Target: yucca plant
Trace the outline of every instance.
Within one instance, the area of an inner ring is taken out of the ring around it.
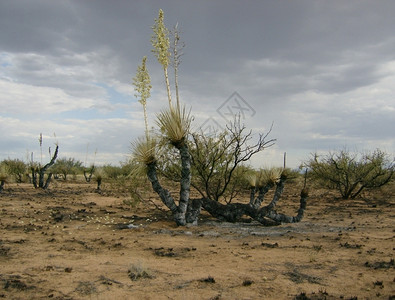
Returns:
[[[169,109],[163,110],[157,117],[157,123],[165,140],[178,149],[180,155],[181,165],[180,194],[179,201],[179,206],[175,205],[174,201],[169,194],[166,196],[164,195],[156,176],[156,171],[153,165],[150,166],[149,175],[150,180],[158,194],[162,193],[162,201],[167,204],[169,208],[173,210],[174,216],[178,225],[186,225],[186,213],[189,201],[191,178],[191,159],[187,141],[188,135],[190,130],[191,120],[190,114],[185,107],[181,108],[180,106],[174,107],[170,105]]]
[[[157,156],[155,151],[159,148],[155,140],[149,137],[147,123],[146,112],[144,111],[146,126],[146,141],[139,139],[132,145],[134,161],[136,162],[137,167],[135,172],[146,171],[147,176],[154,190],[160,197],[163,203],[171,210],[178,225],[186,225],[186,214],[189,198],[190,181],[191,177],[190,172],[190,157],[186,141],[189,133],[191,119],[189,113],[177,103],[176,109],[172,106],[169,80],[167,70],[170,58],[169,46],[170,48],[169,33],[164,24],[164,14],[162,10],[159,10],[159,15],[152,28],[154,32],[151,41],[154,48],[153,51],[159,62],[163,67],[169,104],[169,109],[161,112],[157,117],[157,122],[166,141],[177,148],[180,153],[182,167],[181,172],[180,192],[179,205],[176,204],[169,191],[163,188],[160,183],[157,174]],[[146,100],[149,93],[150,85],[148,73],[145,66],[146,58],[143,58],[142,66],[138,68],[137,74],[134,80],[137,93],[145,110]]]
[[[160,129],[166,140],[167,140],[173,145],[178,148],[185,142],[189,133],[191,124],[191,120],[190,111],[187,111],[185,107],[175,107],[171,106],[171,107],[160,112],[157,116],[157,123]]]
[[[30,165],[30,167],[32,174],[32,182],[35,188],[38,188],[47,189],[52,178],[53,173],[49,172],[46,179],[45,178],[46,173],[49,168],[54,164],[56,160],[58,155],[59,147],[58,142],[55,143],[56,146],[55,150],[53,154],[51,152],[51,148],[48,149],[51,160],[47,164],[43,165],[41,163],[37,163],[33,161],[33,154],[32,152],[32,157]],[[40,134],[40,140],[39,138],[40,145],[40,149],[42,146],[42,134]],[[38,182],[37,184],[37,180],[38,178]]]
[[[83,174],[86,181],[87,182],[89,183],[90,182],[92,177],[95,170],[95,165],[93,164],[88,168],[84,168],[83,170]]]
[[[96,182],[97,183],[96,192],[100,193],[101,191],[101,187],[103,179],[106,175],[104,170],[102,166],[100,167],[95,168],[94,173],[94,179]]]
[[[262,169],[258,172],[257,177],[257,184],[259,187],[267,185],[271,185],[272,186],[277,183],[280,179],[283,169],[274,167],[272,168],[266,169]]]
[[[164,24],[164,12],[159,9],[159,15],[152,28],[154,32],[151,41],[154,53],[164,71],[169,107],[158,114],[156,123],[159,127],[162,138],[157,144],[146,135],[146,139],[139,139],[132,145],[134,160],[138,166],[135,172],[144,169],[154,191],[158,194],[162,202],[170,209],[177,225],[186,225],[186,223],[196,224],[202,207],[213,216],[219,219],[234,222],[240,220],[243,215],[247,215],[263,224],[267,224],[266,218],[272,219],[274,223],[287,222],[297,222],[301,220],[306,204],[307,193],[301,195],[301,204],[297,217],[291,217],[274,212],[274,207],[282,192],[286,175],[280,170],[272,170],[262,174],[257,173],[254,178],[250,177],[254,189],[251,202],[247,204],[229,202],[235,194],[233,190],[245,185],[243,174],[249,170],[243,164],[250,160],[253,155],[274,144],[274,139],[266,140],[271,128],[267,134],[260,134],[257,142],[250,146],[249,141],[252,137],[252,131],[245,133],[245,126],[240,123],[240,119],[229,125],[224,133],[214,138],[209,138],[201,134],[193,134],[190,138],[191,119],[190,112],[179,104],[178,93],[177,70],[175,70],[175,80],[177,99],[177,105],[173,106],[171,97],[169,80],[167,70],[170,61],[169,42],[169,32]],[[176,178],[170,178],[180,184],[180,189],[178,205],[169,190],[162,187],[158,177],[159,170],[165,175],[166,169],[170,169],[172,174],[176,174]],[[180,53],[177,49],[179,40],[179,33],[176,26],[174,34],[173,52],[174,56],[173,68],[178,68]],[[260,208],[263,196],[272,185],[276,185],[275,195],[272,201],[268,206]],[[202,199],[189,199],[191,184],[201,195]],[[142,76],[136,76],[135,83],[142,83],[146,77]],[[156,152],[159,148],[166,149],[166,154],[160,155]],[[138,74],[143,74],[145,58],[142,66],[138,70]],[[197,179],[191,182],[191,169]],[[259,195],[255,200],[256,187],[258,187]],[[220,203],[220,197],[226,201],[226,205]],[[230,200],[225,200],[230,191]]]

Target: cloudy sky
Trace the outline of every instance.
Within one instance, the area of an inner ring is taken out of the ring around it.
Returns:
[[[391,0],[355,0],[323,1],[319,0],[279,1],[210,1],[149,1],[94,0],[90,1],[36,0],[1,0],[0,5],[0,128],[1,133],[0,160],[7,158],[27,159],[27,153],[34,152],[37,159],[40,151],[38,139],[41,132],[44,138],[44,150],[59,142],[60,150],[59,157],[73,157],[89,164],[117,163],[126,159],[130,153],[130,143],[144,132],[142,107],[135,98],[131,81],[142,58],[146,54],[153,87],[147,106],[150,126],[154,126],[155,113],[168,105],[162,70],[151,51],[151,28],[160,8],[164,9],[166,26],[171,29],[177,22],[185,45],[179,72],[181,102],[192,109],[195,129],[208,130],[216,126],[223,127],[232,115],[240,111],[244,123],[257,134],[268,130],[273,123],[273,129],[269,137],[277,139],[276,145],[255,157],[253,164],[258,167],[282,164],[282,152],[287,152],[288,164],[294,168],[312,152],[336,150],[346,147],[352,150],[364,151],[379,148],[391,154],[395,153],[395,17],[395,2]]]

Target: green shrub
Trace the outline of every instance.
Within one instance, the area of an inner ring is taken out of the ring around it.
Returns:
[[[380,187],[388,183],[393,176],[395,168],[394,161],[389,159],[389,156],[384,152],[378,149],[373,152],[361,154],[352,154],[347,150],[338,151],[321,156],[315,153],[308,161],[303,164],[311,169],[310,176],[324,186],[333,189],[337,189],[340,193],[343,199],[353,199],[359,195],[365,188],[372,189]]]
[[[67,180],[67,175],[76,175],[80,173],[82,173],[83,168],[82,167],[82,162],[73,158],[59,158],[54,164],[51,169],[54,174],[62,175],[64,180]]]
[[[118,166],[114,166],[110,164],[108,164],[102,166],[101,169],[104,174],[106,178],[112,179],[116,179],[123,174],[122,168]]]
[[[23,182],[23,178],[27,171],[27,165],[22,160],[16,159],[6,159],[1,162],[1,164],[6,166],[8,174],[14,177],[15,181],[19,183]]]

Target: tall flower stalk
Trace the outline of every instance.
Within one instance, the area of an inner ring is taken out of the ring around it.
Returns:
[[[165,80],[169,104],[170,108],[172,104],[172,99],[171,95],[169,79],[168,72],[168,67],[170,60],[170,53],[169,48],[170,50],[169,30],[165,27],[164,22],[164,13],[161,8],[159,11],[158,19],[155,19],[155,23],[152,27],[154,33],[151,38],[151,43],[153,47],[152,51],[155,55],[159,62],[162,66],[164,71]]]
[[[135,95],[139,100],[143,107],[144,112],[145,130],[146,139],[148,140],[149,138],[148,123],[147,116],[147,112],[146,108],[147,100],[150,96],[150,91],[152,87],[151,84],[150,78],[146,65],[147,58],[145,55],[142,60],[142,64],[138,67],[136,75],[133,79],[133,84],[135,88]]]
[[[178,22],[174,27],[171,33],[172,37],[172,40],[171,51],[173,55],[172,60],[172,65],[174,69],[174,74],[175,88],[176,94],[177,108],[181,107],[180,106],[179,94],[178,81],[178,67],[180,63],[180,58],[183,54],[182,50],[185,46],[184,42],[180,42],[180,33],[178,27]]]

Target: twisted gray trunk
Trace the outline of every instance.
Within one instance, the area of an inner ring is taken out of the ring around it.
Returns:
[[[188,224],[197,225],[198,223],[198,218],[200,214],[202,205],[202,199],[190,199],[189,203],[188,204],[186,215],[186,221]]]
[[[36,189],[38,187],[43,189],[47,189],[52,178],[52,173],[48,173],[48,177],[45,181],[45,173],[48,169],[50,167],[55,163],[58,154],[58,150],[59,146],[57,144],[54,154],[51,159],[50,162],[45,165],[41,168],[34,169],[36,168],[32,167],[32,169],[31,167],[32,173],[33,184]],[[37,183],[37,172],[38,174],[38,186]]]
[[[147,165],[147,176],[151,183],[152,187],[156,193],[157,193],[164,204],[170,209],[173,214],[177,214],[178,208],[176,204],[169,191],[168,190],[163,188],[160,183],[157,176],[156,167],[156,162],[154,162]]]
[[[259,209],[264,199],[265,194],[271,189],[273,185],[272,184],[268,184],[264,186],[258,188],[259,193],[257,198],[255,198],[256,188],[254,187],[251,188],[250,195],[250,205],[254,207],[255,209]]]
[[[191,171],[190,173],[191,165],[191,159],[188,148],[187,143],[182,143],[178,148],[180,152],[181,160],[181,170],[180,193],[180,197],[178,209],[178,212],[175,217],[179,223],[186,222],[185,217],[189,201],[190,194],[191,176]]]
[[[284,188],[284,183],[286,179],[286,176],[282,175],[281,176],[279,182],[276,184],[276,188],[275,193],[271,202],[267,207],[268,210],[271,211],[273,210],[281,196],[283,192]]]
[[[158,194],[162,201],[171,211],[173,215],[175,221],[177,225],[182,226],[186,225],[187,221],[186,214],[188,209],[190,193],[191,177],[191,159],[188,148],[187,143],[183,142],[173,145],[180,151],[181,165],[180,194],[178,207],[173,198],[168,190],[163,188],[160,183],[158,179],[156,168],[156,163],[154,162],[147,165],[147,175],[155,192]],[[196,215],[196,220],[200,212],[200,208],[198,214],[195,210],[191,215]],[[195,217],[189,217],[190,220]]]
[[[296,215],[294,216],[290,216],[276,212],[274,209],[282,194],[284,189],[284,183],[287,178],[283,175],[278,183],[277,182],[276,189],[272,201],[266,206],[259,208],[265,195],[269,189],[271,185],[259,188],[259,196],[255,199],[256,188],[251,188],[250,201],[248,204],[237,203],[233,203],[225,205],[213,200],[206,198],[193,201],[199,201],[204,209],[214,217],[220,220],[230,222],[235,222],[240,221],[243,216],[248,216],[266,226],[274,225],[278,225],[282,223],[293,223],[300,222],[303,218],[307,203],[308,193],[307,189],[302,189],[300,196],[300,205]],[[197,207],[196,202],[193,207]]]
[[[225,205],[219,202],[206,198],[202,198],[202,207],[214,217],[222,221],[232,222],[233,223],[241,220],[244,215],[248,215],[251,216],[255,214],[256,210],[250,204],[234,203],[227,204]]]
[[[87,169],[84,169],[84,177],[87,183],[88,181],[88,184],[91,180],[94,170],[95,167],[94,166],[89,170],[85,170]],[[87,176],[88,172],[89,171],[89,176],[88,174]]]

